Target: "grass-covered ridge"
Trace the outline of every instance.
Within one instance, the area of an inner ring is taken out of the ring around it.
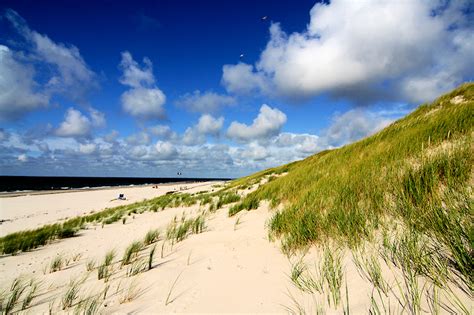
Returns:
[[[302,161],[259,173],[233,183],[244,187],[272,173],[287,173],[262,185],[236,205],[230,214],[234,214],[240,210],[254,208],[261,200],[270,200],[272,206],[283,204],[282,210],[276,212],[269,223],[271,236],[281,238],[283,249],[290,252],[310,244],[321,243],[329,239],[353,247],[378,235],[377,231],[391,231],[402,228],[427,237],[440,244],[451,269],[464,277],[472,289],[474,269],[473,256],[474,229],[473,210],[473,172],[474,84],[468,83],[430,103],[423,105],[407,116],[395,122],[377,134],[338,149],[321,152]]]

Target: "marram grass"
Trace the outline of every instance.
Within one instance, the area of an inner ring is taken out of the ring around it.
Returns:
[[[267,170],[231,183],[230,187],[243,188],[260,183],[263,178],[280,173],[287,173],[261,185],[231,208],[228,215],[233,215],[242,210],[256,208],[261,200],[269,200],[272,206],[283,204],[283,208],[275,213],[269,223],[271,238],[281,238],[283,250],[289,254],[310,244],[323,243],[329,239],[350,247],[356,247],[364,241],[373,239],[383,227],[387,227],[394,221],[407,229],[436,241],[452,272],[461,276],[469,287],[473,290],[474,270],[474,250],[473,174],[474,156],[473,152],[474,116],[474,83],[467,83],[429,104],[423,105],[404,118],[397,121],[378,133],[355,143],[337,149],[324,151],[300,161],[277,168]]]

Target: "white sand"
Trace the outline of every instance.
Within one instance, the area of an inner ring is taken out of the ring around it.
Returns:
[[[180,219],[183,214],[189,219],[204,210],[197,205],[189,208],[171,208],[157,213],[147,212],[128,217],[125,225],[120,221],[102,228],[100,224],[81,231],[77,237],[57,241],[33,251],[0,258],[0,289],[6,289],[18,275],[33,276],[41,282],[39,294],[33,301],[28,313],[46,313],[51,308],[54,313],[62,312],[61,300],[71,280],[84,278],[79,294],[80,298],[102,293],[108,287],[105,300],[101,300],[101,312],[112,313],[288,313],[286,306],[296,310],[295,302],[305,308],[308,314],[314,314],[320,305],[327,313],[342,313],[341,306],[336,310],[328,305],[327,295],[303,293],[293,286],[289,278],[292,263],[299,257],[288,258],[281,253],[279,244],[268,240],[266,223],[272,214],[265,202],[259,209],[241,213],[231,218],[227,217],[228,206],[208,216],[205,232],[192,236],[173,246],[160,240],[157,245],[152,269],[131,277],[126,277],[127,267],[121,267],[119,262],[125,249],[133,240],[142,239],[150,228],[159,228],[163,237],[169,223],[176,217]],[[84,210],[85,205],[78,205],[83,199],[80,193],[40,196],[47,216],[39,212],[33,217],[20,219],[27,227],[54,220],[49,214],[69,208],[55,217],[71,216],[94,209],[109,204],[105,201],[115,196],[116,192],[100,191],[93,194],[97,204],[90,203],[88,210]],[[350,255],[344,257],[344,282],[341,290],[342,300],[345,304],[345,286],[347,282],[351,314],[367,314],[371,304],[372,286],[359,275]],[[87,273],[86,266],[88,261],[102,262],[107,251],[113,248],[116,252],[114,271],[108,283],[97,279],[97,269]],[[157,193],[152,188],[142,187],[124,191],[127,197],[139,200]],[[57,272],[49,273],[48,268],[52,259],[59,254],[70,259],[68,266]],[[321,263],[321,251],[313,248],[304,258],[310,269],[314,263]],[[395,314],[403,311],[392,295],[389,301]],[[124,298],[130,288],[136,288],[138,295],[124,303]],[[384,278],[393,281],[392,271],[384,267]],[[63,207],[56,205],[57,198],[69,197]],[[211,188],[211,184],[192,188],[192,192]],[[19,197],[18,204],[28,203],[21,198],[28,199],[34,196]],[[148,256],[150,247],[142,252],[143,258]],[[78,261],[72,261],[73,256],[80,254]],[[472,301],[467,300],[467,304],[472,308]],[[424,311],[429,310],[424,301]],[[27,217],[28,211],[22,210]],[[235,225],[239,217],[240,223]],[[51,203],[47,204],[48,197]]]
[[[7,220],[0,225],[0,237],[13,232],[40,227],[46,224],[55,223],[61,220],[90,213],[92,211],[97,211],[117,206],[124,205],[148,199],[162,195],[168,191],[178,190],[187,187],[189,192],[194,192],[199,191],[200,187],[208,188],[213,184],[207,183],[198,183],[182,184],[168,184],[158,185],[158,189],[152,188],[152,185],[133,187],[118,187],[107,189],[101,189],[84,191],[64,192],[52,194],[35,194],[12,197],[5,196],[0,198],[0,220]],[[118,200],[117,198],[120,193],[124,194],[127,200]]]

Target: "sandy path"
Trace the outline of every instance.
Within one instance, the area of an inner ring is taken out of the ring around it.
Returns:
[[[207,189],[217,182],[200,182],[202,183],[174,184],[164,184],[155,189],[151,186],[127,187],[118,187],[114,189],[105,189],[86,191],[78,191],[52,194],[30,195],[11,197],[4,197],[0,198],[0,219],[7,220],[0,225],[0,237],[10,233],[22,230],[35,228],[69,218],[108,208],[132,203],[156,197],[165,194],[167,191],[178,190],[182,187],[187,187],[189,192],[193,192]],[[124,194],[127,200],[115,200],[120,193]]]

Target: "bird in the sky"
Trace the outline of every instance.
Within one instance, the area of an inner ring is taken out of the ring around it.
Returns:
[[[261,16],[261,21],[266,21],[268,18],[268,16],[263,16],[262,18]]]
[[[244,57],[244,55],[242,52],[239,57],[241,59],[245,58]]]

